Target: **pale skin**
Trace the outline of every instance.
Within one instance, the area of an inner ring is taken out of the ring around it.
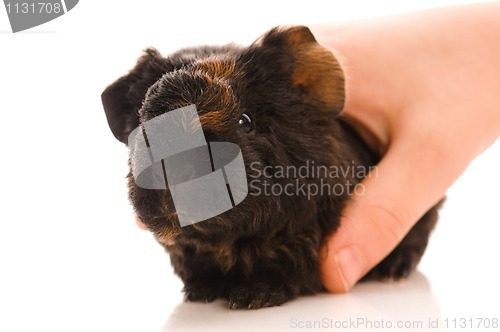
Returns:
[[[322,251],[322,281],[328,291],[336,293],[348,292],[358,280],[393,250],[420,217],[446,195],[446,191],[463,173],[471,161],[493,144],[500,134],[500,2],[494,2],[436,9],[363,21],[331,24],[310,27],[319,43],[332,50],[340,62],[346,78],[346,102],[342,116],[355,127],[372,149],[383,157],[377,167],[377,176],[367,177],[363,183],[366,190],[363,195],[353,197],[344,211],[339,230],[327,240]],[[147,229],[138,219],[139,227]]]
[[[342,116],[357,129],[373,149],[382,156],[377,175],[367,178],[363,183],[366,189],[363,195],[353,197],[344,211],[340,228],[326,243],[322,252],[322,280],[328,291],[336,293],[348,292],[358,280],[393,250],[420,217],[443,197],[450,186],[465,170],[471,161],[493,144],[500,134],[500,2],[494,2],[436,9],[363,21],[316,26],[310,27],[319,43],[331,49],[338,57],[346,76],[346,103]]]

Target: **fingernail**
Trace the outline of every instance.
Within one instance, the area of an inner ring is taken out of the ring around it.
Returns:
[[[365,266],[364,260],[360,251],[357,247],[353,246],[348,246],[339,251],[336,255],[335,258],[339,272],[343,282],[344,286],[346,292],[350,290],[354,285],[361,277]]]

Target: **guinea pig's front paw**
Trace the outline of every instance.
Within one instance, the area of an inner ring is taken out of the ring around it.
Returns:
[[[259,309],[259,308],[276,306],[280,305],[294,298],[295,296],[291,291],[287,290],[285,286],[281,285],[276,287],[266,283],[255,283],[247,286],[237,286],[230,290],[229,295],[229,309]]]
[[[222,285],[215,284],[199,283],[193,283],[189,285],[185,285],[183,292],[185,293],[185,297],[186,301],[199,302],[205,302],[207,303],[212,302],[223,295],[222,289]]]
[[[364,277],[365,280],[375,279],[382,280],[400,280],[408,277],[410,273],[414,270],[422,255],[413,248],[409,246],[399,246],[388,256]]]

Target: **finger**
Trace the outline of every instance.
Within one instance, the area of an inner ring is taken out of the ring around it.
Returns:
[[[419,218],[441,199],[447,189],[463,171],[467,163],[447,158],[449,147],[443,146],[429,149],[426,138],[413,139],[394,144],[374,170],[362,183],[364,193],[353,197],[345,209],[341,221],[341,225],[332,238],[328,239],[322,250],[321,257],[322,281],[327,290],[338,293],[347,291],[364,275],[376,265],[395,248]]]

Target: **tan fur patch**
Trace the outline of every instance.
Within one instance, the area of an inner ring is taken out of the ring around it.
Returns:
[[[236,263],[235,258],[233,254],[233,249],[232,244],[227,242],[228,243],[223,243],[217,246],[214,253],[215,259],[220,265],[221,269],[225,272],[229,271],[235,264]]]
[[[197,64],[197,69],[198,73],[204,75],[209,81],[216,92],[212,94],[207,94],[206,98],[203,98],[202,104],[199,105],[200,109],[205,109],[206,113],[200,116],[200,120],[203,126],[216,129],[223,130],[226,124],[229,120],[228,116],[234,107],[235,102],[231,87],[226,80],[235,74],[235,62],[231,61],[216,59],[212,59],[210,60],[206,60]]]
[[[320,101],[339,110],[343,108],[344,98],[344,82],[343,75],[338,63],[333,54],[315,42],[296,52],[296,66],[292,77],[292,81],[295,86],[302,87],[309,95],[312,100]]]
[[[215,79],[226,79],[234,73],[235,67],[235,62],[233,61],[222,60],[216,59],[211,60],[206,60],[197,64],[197,67],[201,70],[205,72]]]
[[[342,109],[344,101],[344,82],[343,75],[338,62],[332,53],[317,43],[313,35],[307,27],[300,26],[287,29],[287,42],[288,46],[293,53],[295,61],[295,66],[292,78],[292,84],[305,90],[311,102],[318,101],[336,109]]]
[[[156,240],[161,244],[167,246],[171,246],[175,244],[175,240],[177,236],[180,232],[176,231],[169,230],[168,232],[156,233],[155,236]]]

